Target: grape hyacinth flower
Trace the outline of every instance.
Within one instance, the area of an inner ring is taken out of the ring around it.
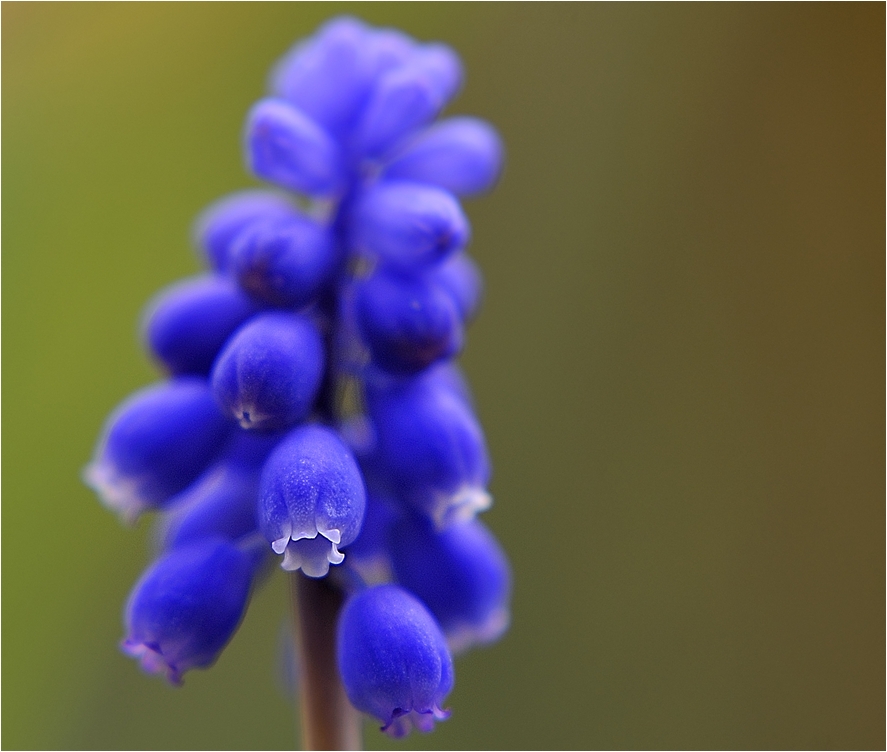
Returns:
[[[84,479],[108,506],[132,523],[145,512],[157,512],[157,557],[136,585],[126,605],[124,651],[177,685],[186,671],[214,664],[236,631],[266,563],[277,560],[290,579],[297,611],[305,744],[310,748],[357,748],[360,742],[357,710],[373,716],[390,736],[428,730],[450,714],[444,705],[454,681],[452,654],[501,637],[508,624],[512,574],[502,548],[475,516],[489,507],[490,459],[471,393],[456,363],[482,299],[483,277],[468,251],[472,230],[459,198],[489,191],[502,172],[503,146],[494,128],[476,117],[439,117],[464,84],[464,71],[454,50],[345,17],[331,20],[284,55],[272,72],[268,94],[247,112],[243,142],[247,167],[270,186],[233,193],[201,212],[192,236],[207,269],[203,274],[168,287],[147,306],[142,328],[145,345],[169,379],[134,394],[110,415]]]

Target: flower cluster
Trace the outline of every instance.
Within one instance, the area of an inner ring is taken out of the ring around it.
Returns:
[[[317,578],[332,574],[350,595],[339,619],[338,656],[341,677],[353,706],[377,717],[392,736],[431,728],[453,683],[452,652],[496,639],[508,625],[509,565],[498,543],[475,515],[488,507],[489,460],[470,394],[455,362],[481,299],[481,274],[465,251],[471,230],[457,198],[487,191],[501,171],[502,145],[491,126],[472,117],[436,118],[461,87],[463,72],[455,52],[442,44],[420,44],[395,30],[370,28],[355,19],[339,17],[293,48],[272,71],[269,97],[258,102],[246,118],[245,149],[250,171],[276,189],[245,191],[220,200],[199,217],[194,236],[210,271],[164,290],[149,306],[144,319],[145,344],[170,377],[128,398],[109,418],[85,478],[107,505],[131,523],[146,511],[159,512],[160,555],[133,589],[127,607],[125,649],[145,667],[178,683],[186,670],[212,664],[236,630],[264,561],[277,554],[283,569]]]

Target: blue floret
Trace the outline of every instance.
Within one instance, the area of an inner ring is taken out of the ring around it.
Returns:
[[[339,667],[348,697],[355,707],[376,717],[383,725],[383,730],[395,737],[406,735],[414,725],[423,731],[431,731],[435,720],[445,719],[449,714],[442,706],[453,685],[452,659],[437,622],[420,601],[402,588],[392,585],[382,585],[365,589],[351,598],[340,616],[337,648]]]
[[[294,425],[308,416],[317,395],[324,366],[324,353],[321,337],[310,320],[297,314],[272,312],[259,315],[242,327],[228,342],[216,361],[211,375],[213,392],[221,407],[245,429],[275,430]]]

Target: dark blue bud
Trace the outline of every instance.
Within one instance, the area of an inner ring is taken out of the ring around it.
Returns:
[[[503,148],[501,140],[495,130],[483,120],[467,117],[459,117],[443,121],[416,137],[392,162],[384,171],[385,179],[401,179],[433,184],[459,195],[472,195],[492,189],[500,173],[503,159]]]
[[[260,468],[252,469],[222,462],[207,471],[200,479],[170,502],[169,510],[161,524],[161,541],[164,548],[179,547],[211,537],[221,537],[232,542],[257,531],[256,509],[258,494]]]
[[[309,217],[294,217],[251,225],[238,236],[231,250],[230,270],[244,290],[261,302],[275,306],[300,308],[312,301],[333,278],[339,259],[330,230]]]
[[[394,737],[405,736],[414,727],[430,732],[436,720],[445,719],[450,714],[441,708],[453,685],[452,659],[438,625],[424,605],[410,593],[394,585],[380,585],[360,591],[348,600],[340,616],[337,645],[339,669],[347,695],[357,709],[375,716],[383,725],[382,730]]]
[[[143,389],[124,401],[108,418],[93,461],[84,471],[84,481],[97,492],[104,503],[129,521],[135,520],[144,509],[162,505],[191,484],[219,454],[229,439],[232,427],[219,411],[208,385],[203,379],[184,377]]]
[[[246,152],[249,167],[256,176],[287,189],[317,197],[329,197],[343,191],[346,171],[339,147],[326,131],[301,111],[281,99],[265,99],[256,104],[249,113],[246,129]]]
[[[330,564],[340,564],[344,558],[337,546],[346,546],[355,540],[361,528],[365,509],[366,493],[362,476],[352,453],[332,429],[316,425],[308,425],[293,430],[272,453],[262,470],[259,505],[259,525],[275,553],[283,555],[282,567],[286,570],[302,569],[307,576],[320,577],[327,575]]]
[[[121,646],[126,653],[140,660],[143,670],[152,673],[165,673],[171,683],[180,685],[183,672],[193,668],[205,668],[213,664],[238,627],[248,602],[254,567],[254,558],[221,539],[211,538],[170,552],[154,563],[144,574],[131,593],[125,612],[126,637]]]
[[[144,337],[152,353],[173,375],[191,374],[204,376],[208,374],[219,351],[233,332],[258,311],[259,307],[230,280],[216,275],[205,275],[177,283],[165,289],[149,304],[144,319]]]
[[[440,189],[416,183],[397,181],[383,181],[370,188],[358,201],[353,210],[351,232],[351,246],[358,251],[380,259],[384,263],[403,269],[414,269],[436,263],[467,245],[470,234],[469,224],[457,200],[450,194]]]
[[[219,404],[246,429],[275,430],[293,425],[306,417],[310,411],[319,388],[324,368],[324,350],[320,335],[310,320],[295,313],[270,312],[257,315],[234,334],[218,357],[212,372],[212,390]]]
[[[390,539],[390,555],[397,581],[420,598],[433,614],[443,630],[452,651],[458,653],[474,645],[489,643],[499,638],[508,627],[511,584],[510,567],[504,551],[488,529],[478,519],[460,523],[439,532],[425,519],[410,515],[393,524]]]
[[[356,314],[363,338],[369,347],[374,362],[382,368],[393,372],[412,373],[424,369],[436,361],[454,356],[461,350],[463,342],[463,328],[459,309],[453,295],[430,275],[400,275],[380,269],[370,278],[359,283],[356,289]]]
[[[370,46],[371,31],[359,21],[350,17],[340,17],[330,21],[320,28],[313,38],[300,42],[280,61],[272,73],[271,90],[273,95],[286,99],[319,124],[333,132],[341,132],[351,125],[372,89],[374,69]]]
[[[367,388],[369,414],[375,429],[377,441],[373,461],[381,464],[395,494],[431,518],[440,529],[458,521],[469,519],[490,506],[491,501],[486,489],[490,473],[489,463],[482,430],[465,399],[432,373],[389,385],[385,389]]]
[[[226,271],[232,242],[243,229],[253,222],[266,221],[292,216],[295,212],[294,206],[286,196],[271,191],[259,190],[246,190],[227,197],[216,202],[206,209],[197,219],[194,230],[195,242],[200,247],[211,267],[219,271]]]
[[[483,278],[479,268],[467,253],[460,253],[450,257],[433,269],[432,274],[436,282],[444,286],[452,296],[458,308],[463,321],[470,322],[476,317],[482,301],[483,293]]]

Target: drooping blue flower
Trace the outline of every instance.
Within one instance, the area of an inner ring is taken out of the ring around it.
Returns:
[[[415,181],[436,185],[457,195],[472,195],[489,190],[495,183],[501,170],[503,158],[503,148],[498,133],[487,123],[477,118],[459,117],[445,120],[428,129],[411,142],[384,170],[384,178],[389,179]]]
[[[283,555],[282,568],[290,571],[300,569],[308,576],[319,577],[326,575],[331,564],[340,564],[345,558],[337,547],[349,545],[358,536],[364,516],[366,493],[362,476],[352,453],[333,430],[319,425],[306,425],[293,430],[271,454],[262,471],[259,504],[259,526],[275,553]]]
[[[126,637],[122,643],[123,651],[140,660],[143,669],[151,673],[164,673],[172,684],[180,684],[182,675],[189,669],[210,667],[233,635],[245,611],[257,560],[254,553],[243,551],[221,538],[208,538],[196,543],[174,549],[157,560],[144,574],[131,593],[125,612]]]
[[[316,327],[304,316],[281,312],[268,312],[255,317],[236,332],[219,355],[212,370],[212,388],[219,405],[245,429],[276,430],[296,424],[309,414],[318,391],[324,367],[324,347]]]
[[[429,516],[440,529],[459,520],[469,519],[490,506],[491,500],[486,490],[490,469],[484,436],[478,422],[465,398],[434,373],[422,374],[411,379],[382,381],[379,386],[368,385],[368,406],[377,441],[372,461],[379,463],[390,480],[392,494]]]
[[[393,523],[389,539],[391,561],[398,582],[419,597],[435,617],[443,630],[452,651],[457,654],[474,645],[489,643],[499,638],[508,627],[511,586],[511,572],[506,555],[492,534],[479,520],[471,520],[453,525],[439,532],[425,518],[409,515]]]
[[[174,375],[189,374],[207,376],[218,353],[227,340],[241,325],[258,312],[259,308],[233,281],[218,275],[203,275],[182,281],[163,290],[149,305],[145,317],[144,334],[147,345],[156,358]]]
[[[220,412],[205,381],[195,377],[183,377],[142,389],[127,399],[108,418],[93,460],[84,472],[84,480],[95,490],[106,505],[129,521],[134,521],[145,509],[161,506],[187,487],[201,474],[222,450],[231,436],[231,426]]]
[[[341,615],[338,628],[337,649],[339,668],[348,697],[356,708],[374,716],[383,724],[382,729],[394,737],[404,736],[414,727],[430,732],[436,720],[445,719],[449,714],[442,706],[453,685],[452,659],[438,624],[423,604],[407,591],[394,585],[381,585],[362,590],[349,599]]]

